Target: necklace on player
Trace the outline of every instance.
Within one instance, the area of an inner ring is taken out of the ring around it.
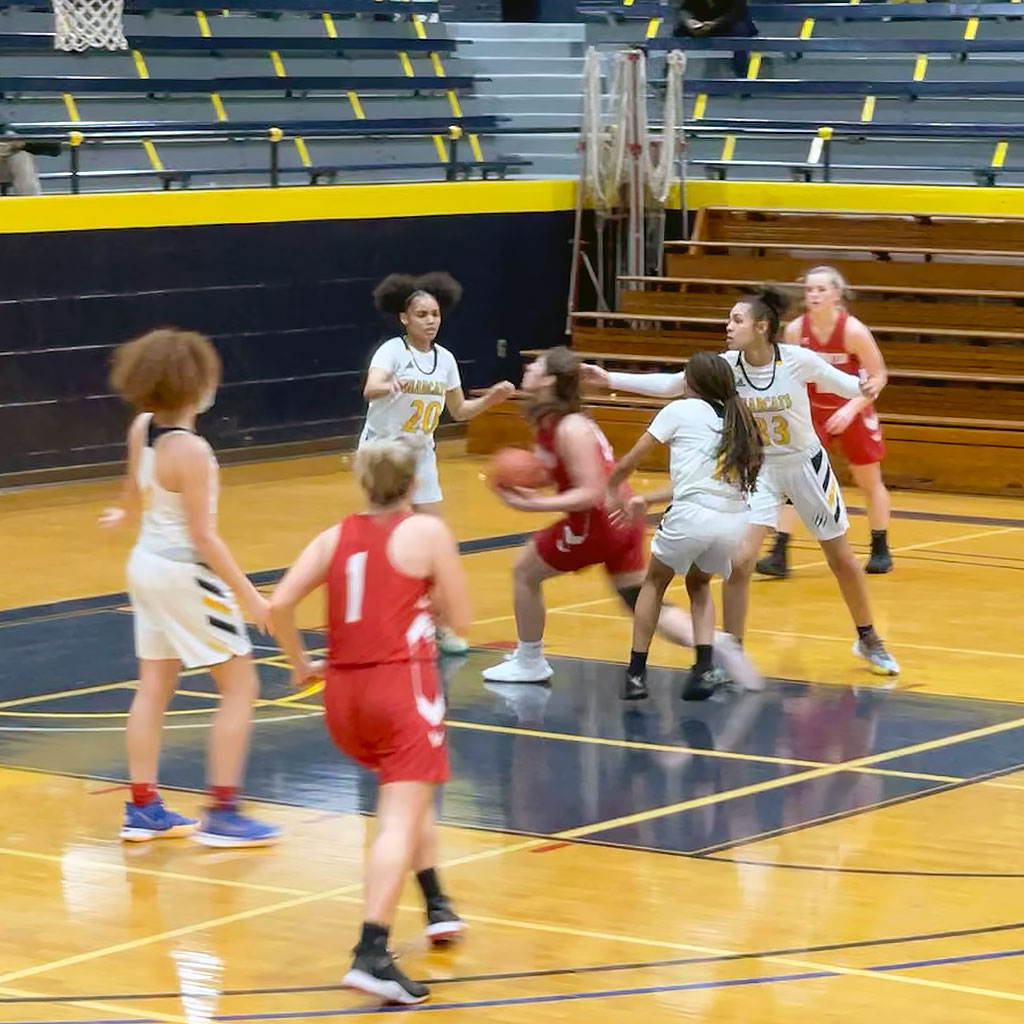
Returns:
[[[778,364],[781,360],[779,349],[777,343],[773,343],[773,347],[774,353],[772,373],[770,381],[763,387],[759,387],[752,382],[747,373],[744,362],[742,352],[739,353],[738,364],[745,381],[750,388],[756,391],[766,391],[772,388],[775,383]]]
[[[414,365],[419,372],[424,375],[432,376],[436,370],[437,366],[438,356],[436,345],[431,345],[431,350],[433,354],[433,364],[430,370],[428,371],[419,365],[415,354],[417,350],[410,344],[407,337],[403,336],[403,341],[410,354]]]

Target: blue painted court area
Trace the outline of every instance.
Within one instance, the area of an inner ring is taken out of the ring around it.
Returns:
[[[750,840],[942,790],[1021,765],[1024,725],[1001,726],[1020,720],[1019,705],[772,680],[763,693],[735,695],[698,705],[680,701],[678,673],[651,670],[652,699],[639,705],[618,700],[622,667],[604,662],[553,657],[556,674],[550,685],[484,684],[479,672],[501,654],[480,649],[441,663],[448,699],[452,781],[440,796],[440,815],[447,824],[543,836],[583,829],[574,839],[686,854],[709,854]],[[74,603],[63,616],[58,605],[3,617],[0,627],[7,655],[0,667],[0,763],[121,782],[127,775],[121,734],[133,692],[132,617],[109,602],[102,608]],[[295,694],[272,642],[264,638],[256,652],[262,684],[245,790],[251,797],[336,812],[369,812],[376,798],[373,777],[337,753],[323,730],[317,693]],[[199,673],[184,677],[170,712],[161,769],[164,786],[202,789],[206,735],[217,700],[211,677]],[[588,825],[657,809],[660,813],[641,822],[588,831]],[[973,730],[994,728],[985,738],[970,738]],[[317,633],[308,635],[312,647],[323,641]]]

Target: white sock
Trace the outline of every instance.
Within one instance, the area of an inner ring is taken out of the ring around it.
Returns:
[[[531,642],[526,642],[519,640],[517,646],[516,655],[519,659],[528,663],[536,662],[543,659],[543,641]]]

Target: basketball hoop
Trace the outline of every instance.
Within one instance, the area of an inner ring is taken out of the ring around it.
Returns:
[[[54,18],[54,49],[80,52],[90,48],[114,50],[129,48],[123,30],[123,0],[53,0]]]

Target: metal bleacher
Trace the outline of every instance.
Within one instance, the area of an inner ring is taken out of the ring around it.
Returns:
[[[481,134],[496,131],[502,119],[474,112],[474,89],[484,76],[459,72],[456,40],[446,38],[444,26],[426,19],[439,9],[436,0],[292,0],[287,5],[249,0],[230,10],[153,0],[127,0],[124,23],[129,50],[67,53],[53,49],[53,11],[39,2],[0,4],[0,116],[8,133],[36,142],[60,143],[61,157],[36,159],[45,191],[119,190],[347,181],[438,180],[472,176],[502,176],[528,162],[494,152]]]
[[[652,0],[619,5],[586,0],[577,9],[594,27],[594,40],[619,46],[632,42],[646,49],[654,69],[648,76],[656,84],[660,58],[671,48],[687,51],[687,160],[690,171],[717,178],[1024,185],[1024,7],[1018,3],[899,3],[753,4],[748,8],[760,34],[753,37],[672,37],[672,7]],[[744,77],[733,73],[733,53],[746,54]]]

